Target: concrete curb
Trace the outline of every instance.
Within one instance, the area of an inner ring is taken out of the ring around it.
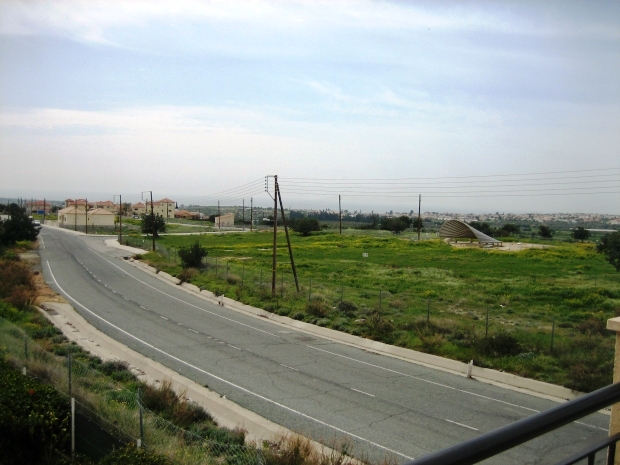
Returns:
[[[282,326],[294,328],[316,336],[355,347],[373,351],[379,354],[393,357],[432,368],[463,376],[467,376],[468,364],[454,360],[395,346],[299,321],[284,316],[280,316],[255,307],[249,306],[229,298],[223,297],[224,307],[258,318],[266,318]],[[559,402],[564,402],[581,396],[583,393],[560,386],[491,369],[473,366],[472,377],[479,381],[536,396]],[[186,291],[199,296],[212,303],[218,304],[219,298],[209,291],[201,291],[195,286],[184,283],[181,287]],[[142,264],[138,259],[131,262],[142,269],[150,268],[156,277],[162,272],[155,274],[155,268]]]
[[[98,356],[104,360],[122,360],[128,363],[134,372],[143,381],[155,384],[167,379],[172,380],[173,388],[177,393],[185,391],[188,398],[207,409],[221,426],[231,429],[240,428],[247,431],[246,439],[259,443],[264,440],[272,441],[284,435],[295,433],[244,408],[153,360],[136,352],[93,327],[68,303],[44,302],[39,311],[58,328],[59,328],[68,339],[75,342],[92,354]],[[323,448],[326,446],[315,443],[316,447]]]

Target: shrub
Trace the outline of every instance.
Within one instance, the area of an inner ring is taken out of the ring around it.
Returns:
[[[501,332],[494,336],[478,340],[475,345],[478,352],[482,354],[498,357],[507,356],[512,356],[517,355],[523,351],[522,346],[516,338],[510,334],[505,332]]]
[[[172,465],[172,462],[165,456],[143,449],[137,449],[132,443],[123,448],[115,451],[102,459],[99,463],[101,465]]]
[[[338,309],[342,312],[346,314],[353,314],[357,309],[358,308],[353,302],[345,300],[342,300],[338,305]]]
[[[201,267],[202,263],[202,259],[208,255],[206,248],[201,246],[198,240],[192,245],[185,247],[181,247],[178,252],[178,254],[181,260],[183,268],[197,268]]]
[[[231,285],[236,285],[241,283],[241,277],[235,274],[229,273],[228,273],[226,277],[226,282]]]
[[[55,449],[65,450],[69,436],[69,422],[70,414],[67,401],[51,387],[24,376],[12,367],[4,360],[0,359],[0,423],[0,447],[3,464],[8,465],[27,463],[43,463],[45,459],[50,457]]]
[[[177,276],[177,277],[180,281],[180,283],[189,282],[195,277],[197,276],[199,272],[196,268],[184,268]]]
[[[328,315],[329,310],[328,306],[323,301],[319,300],[310,300],[306,305],[305,309],[308,314],[321,318],[323,318]]]

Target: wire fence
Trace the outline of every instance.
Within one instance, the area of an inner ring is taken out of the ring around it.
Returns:
[[[98,460],[118,448],[130,443],[136,443],[151,450],[181,458],[178,463],[222,463],[238,465],[264,464],[262,450],[243,445],[243,435],[233,436],[222,434],[218,435],[227,438],[228,442],[211,440],[208,435],[217,435],[217,431],[212,428],[201,431],[189,431],[179,427],[148,409],[141,400],[141,390],[131,391],[86,363],[75,359],[70,352],[65,356],[56,355],[45,350],[18,327],[0,317],[0,341],[2,352],[10,357],[14,365],[22,367],[27,374],[53,386],[57,391],[67,397],[67,402],[75,398],[75,451],[86,455],[94,460]]]

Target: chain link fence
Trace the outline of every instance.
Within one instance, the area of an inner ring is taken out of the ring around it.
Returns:
[[[154,451],[178,458],[178,463],[222,463],[238,465],[264,464],[262,450],[244,445],[243,435],[234,436],[221,434],[228,442],[215,441],[207,436],[217,434],[216,430],[192,431],[181,428],[146,408],[141,400],[140,389],[131,391],[86,363],[75,359],[71,353],[61,356],[46,351],[21,329],[0,317],[0,353],[10,358],[14,366],[23,367],[24,373],[54,387],[59,392],[67,397],[67,403],[74,401],[74,419],[73,442],[75,451],[96,460],[129,443],[135,443]]]

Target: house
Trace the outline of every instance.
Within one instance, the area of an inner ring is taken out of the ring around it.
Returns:
[[[112,212],[101,208],[89,210],[87,213],[83,208],[76,207],[67,207],[58,211],[58,226],[67,228],[76,227],[84,228],[87,223],[89,227],[92,226],[114,227],[116,215]]]
[[[187,210],[175,210],[174,215],[175,218],[190,219],[196,220],[201,218],[201,214],[198,212],[191,212]]]
[[[233,227],[234,225],[234,214],[232,213],[227,213],[225,214],[220,216],[216,216],[215,219],[215,227]]]
[[[131,208],[133,216],[134,215],[141,216],[141,215],[146,213],[146,208],[144,204],[140,202],[139,202],[135,204],[132,204]]]
[[[153,201],[153,212],[155,215],[159,215],[166,219],[175,217],[175,201],[165,198],[157,201]],[[147,200],[145,208],[147,213],[151,213],[151,202]]]
[[[87,203],[86,199],[66,199],[65,202],[65,208],[72,207],[80,207],[84,208],[84,207]]]
[[[92,208],[98,209],[102,209],[115,213],[119,212],[118,211],[118,205],[113,202],[106,200],[107,201],[103,201],[89,202],[89,207]]]
[[[32,200],[26,203],[30,214],[35,213],[43,214],[48,214],[51,212],[52,204],[51,202],[44,200]]]

